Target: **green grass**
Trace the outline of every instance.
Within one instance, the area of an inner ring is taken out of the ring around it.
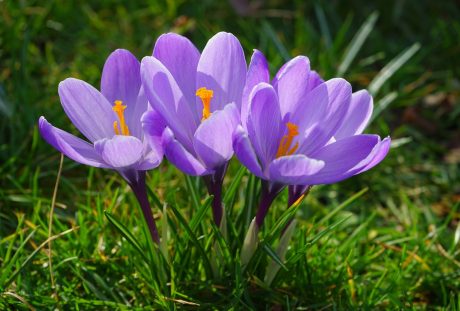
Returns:
[[[0,4],[0,310],[45,309],[81,310],[122,309],[280,309],[284,310],[329,309],[425,309],[460,310],[460,238],[459,93],[460,60],[459,55],[460,10],[454,1],[313,1],[269,2],[257,9],[240,8],[238,14],[229,2],[205,1],[199,5],[184,1],[146,2],[106,0],[83,4],[79,1],[7,1]],[[248,268],[240,267],[239,254],[245,233],[255,212],[259,182],[233,159],[224,186],[228,228],[226,238],[213,226],[208,195],[199,179],[186,177],[166,162],[148,174],[150,196],[167,251],[165,257],[146,239],[137,202],[127,186],[114,172],[89,168],[64,160],[52,218],[51,235],[53,239],[49,253],[49,220],[60,155],[40,138],[36,126],[39,115],[44,115],[56,125],[76,133],[62,111],[57,94],[57,83],[69,76],[81,78],[98,87],[103,61],[112,50],[119,47],[128,48],[139,57],[150,54],[155,38],[163,32],[174,31],[186,35],[201,49],[209,37],[220,30],[232,31],[240,39],[247,55],[256,47],[267,55],[273,73],[289,58],[301,54],[309,56],[313,68],[327,78],[339,75],[352,82],[354,89],[368,88],[374,93],[375,117],[368,131],[391,136],[396,143],[383,163],[367,173],[335,185],[315,187],[296,212],[298,224],[282,267],[270,287],[263,283],[268,260],[280,260],[273,255],[286,214],[287,194],[283,193],[270,211],[260,235],[262,242]]]

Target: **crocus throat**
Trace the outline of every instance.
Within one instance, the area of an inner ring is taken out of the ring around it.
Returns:
[[[202,101],[203,105],[202,118],[202,122],[211,116],[210,105],[211,99],[213,96],[213,91],[208,89],[205,88],[207,87],[200,87],[196,92],[196,96],[198,96]]]
[[[288,129],[288,133],[282,137],[281,141],[279,145],[277,153],[276,158],[278,158],[282,156],[291,155],[298,149],[299,145],[297,141],[293,147],[291,147],[294,138],[299,135],[298,128],[298,126],[293,123],[289,122],[286,125]]]
[[[118,126],[118,121],[114,121],[113,125],[114,131],[116,135],[122,135],[129,136],[130,134],[128,126],[126,124],[124,116],[124,110],[128,107],[125,105],[123,105],[121,100],[117,100],[114,102],[115,104],[112,108],[113,110],[117,115],[120,122],[120,126]]]

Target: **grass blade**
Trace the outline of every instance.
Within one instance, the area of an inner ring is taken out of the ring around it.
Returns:
[[[285,61],[287,61],[292,58],[290,54],[286,48],[280,40],[278,36],[275,32],[271,25],[268,22],[264,21],[262,23],[262,27],[264,31],[273,42],[278,50]]]
[[[186,183],[187,189],[188,187],[188,192],[191,194],[192,202],[195,209],[201,208],[200,207],[200,203],[198,198],[199,196],[197,192],[197,190],[193,183],[192,177],[187,175],[185,177]]]
[[[275,251],[266,243],[262,242],[262,250],[275,262],[282,268],[286,271],[288,271],[288,269],[284,264]]]
[[[239,187],[241,183],[242,178],[244,177],[247,171],[247,169],[243,166],[241,166],[237,173],[232,179],[233,179],[224,196],[223,201],[227,207],[228,207],[230,203],[234,201],[234,198]]]
[[[369,124],[387,108],[397,97],[399,92],[393,91],[382,98],[376,105],[371,118],[369,122]]]
[[[315,13],[318,20],[321,32],[322,35],[325,41],[327,47],[330,48],[332,45],[332,38],[331,34],[325,14],[323,8],[319,5],[316,4],[314,8],[315,9]]]
[[[376,22],[378,18],[378,13],[374,12],[369,16],[363,24],[355,35],[347,48],[343,59],[338,69],[337,75],[342,76],[346,72],[364,43],[367,38],[374,28]]]
[[[145,256],[145,252],[143,251],[141,246],[136,239],[133,234],[129,231],[127,227],[125,226],[114,217],[110,212],[106,211],[104,211],[105,216],[106,216],[109,221],[120,233],[138,252],[143,258],[146,262],[147,263],[149,262],[148,258]]]
[[[334,216],[340,211],[346,207],[360,197],[365,194],[368,190],[368,188],[366,187],[353,195],[338,206],[318,222],[317,226],[321,225],[330,219]]]
[[[421,46],[420,43],[414,43],[413,45],[398,55],[385,66],[377,75],[372,81],[369,86],[369,92],[374,96],[376,95],[386,81],[392,77],[396,72],[398,70],[419,50]]]
[[[189,237],[189,238],[196,247],[201,256],[203,260],[204,267],[209,277],[213,276],[212,268],[211,264],[202,246],[199,242],[197,238],[192,230],[187,223],[185,219],[182,215],[177,209],[174,205],[170,205],[172,211],[187,233]]]
[[[198,228],[198,227],[202,222],[206,214],[210,207],[213,200],[213,196],[208,196],[205,201],[202,205],[198,207],[197,211],[192,218],[189,225],[192,231],[195,232]]]
[[[78,229],[80,227],[76,227],[69,229],[57,235],[53,236],[49,238],[45,241],[30,254],[23,262],[20,266],[7,280],[4,285],[5,289],[6,288],[13,282],[16,277],[39,251],[46,245],[51,241],[56,239],[73,231]]]
[[[1,272],[0,281],[0,285],[2,284],[11,269],[16,262],[19,256],[19,255],[27,243],[32,237],[36,232],[39,228],[37,226],[25,239],[20,245],[9,262],[7,262],[6,266],[0,270]],[[6,289],[7,285],[5,285]]]

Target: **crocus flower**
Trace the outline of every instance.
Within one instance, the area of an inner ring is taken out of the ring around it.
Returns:
[[[101,92],[82,80],[71,78],[66,79],[59,84],[58,91],[63,109],[76,128],[86,137],[88,142],[53,126],[42,116],[39,120],[39,129],[42,136],[48,143],[74,161],[91,166],[116,170],[128,183],[137,197],[151,232],[152,239],[158,243],[159,238],[147,197],[145,182],[145,171],[157,167],[162,159],[161,135],[164,128],[161,117],[153,111],[146,112],[148,108],[148,103],[141,86],[140,69],[140,63],[129,51],[120,49],[113,52],[106,61],[103,69],[101,81]],[[141,118],[145,111],[149,120],[148,127],[144,134],[142,127]],[[149,137],[150,144],[145,140]]]
[[[303,56],[296,57],[284,65],[271,82],[266,60],[262,53],[256,50],[251,58],[242,104],[242,125],[237,128],[234,135],[234,147],[236,156],[251,172],[265,181],[262,190],[262,197],[255,221],[257,227],[261,226],[268,209],[274,198],[284,185],[304,186],[306,190],[311,185],[335,183],[368,170],[383,160],[389,150],[390,138],[381,140],[379,136],[362,134],[372,113],[372,97],[365,90],[352,93],[351,85],[344,79],[336,78],[324,82],[316,72],[310,70],[309,59]]]
[[[214,195],[213,212],[215,222],[219,225],[222,217],[221,193],[222,183],[228,161],[233,156],[232,133],[240,121],[241,100],[247,71],[243,50],[237,38],[231,34],[220,32],[210,39],[201,54],[187,38],[173,33],[165,34],[159,37],[154,47],[153,57],[146,57],[142,60],[141,69],[142,82],[148,99],[153,108],[161,115],[167,124],[163,139],[165,154],[167,159],[186,174],[197,176],[204,176],[209,192]]]

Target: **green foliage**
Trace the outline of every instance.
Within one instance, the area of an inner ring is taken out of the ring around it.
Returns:
[[[460,310],[460,168],[458,164],[460,69],[458,41],[460,10],[454,1],[285,1],[250,2],[238,1],[221,2],[153,1],[20,1],[7,0],[0,3],[0,292],[0,309],[62,309],[67,310],[168,309],[431,309]],[[286,209],[286,192],[277,198],[259,235],[261,242],[248,266],[241,267],[239,256],[245,234],[255,213],[260,187],[259,182],[235,161],[231,161],[223,192],[226,211],[226,232],[212,223],[210,200],[200,179],[185,177],[167,162],[148,174],[149,196],[163,237],[162,252],[151,243],[135,199],[129,188],[113,172],[88,168],[65,159],[55,207],[51,236],[48,231],[50,209],[60,156],[39,137],[36,125],[39,116],[44,115],[56,125],[74,132],[60,107],[57,89],[58,82],[72,75],[97,86],[105,57],[116,47],[128,48],[139,57],[150,54],[155,38],[163,32],[174,31],[186,35],[202,48],[209,37],[220,30],[231,31],[240,38],[248,57],[254,47],[264,51],[270,63],[272,74],[289,58],[303,53],[310,58],[312,67],[324,77],[343,76],[353,84],[355,90],[368,87],[375,96],[374,118],[369,131],[391,136],[396,143],[385,161],[374,170],[336,185],[314,187],[307,199],[295,209]],[[281,232],[294,214],[298,222],[284,260],[276,254]],[[263,282],[270,261],[282,266],[270,286]],[[51,252],[47,246],[53,240]]]

